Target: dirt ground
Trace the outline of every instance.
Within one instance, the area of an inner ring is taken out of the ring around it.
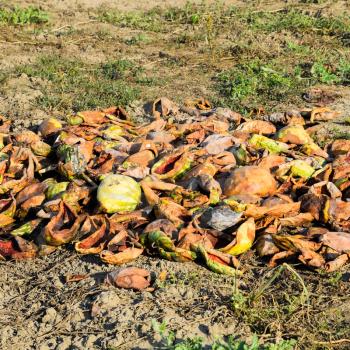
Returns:
[[[105,273],[114,269],[89,256],[79,256],[68,247],[63,247],[51,255],[30,261],[10,262],[0,261],[0,349],[58,349],[140,349],[169,348],[151,324],[166,322],[168,332],[174,331],[178,342],[187,338],[201,337],[208,348],[217,339],[230,336],[249,343],[255,333],[262,343],[277,343],[284,339],[296,339],[295,349],[350,349],[350,273],[347,267],[337,273],[327,275],[293,266],[299,273],[267,269],[264,261],[256,260],[252,252],[241,258],[246,274],[238,279],[216,275],[195,264],[181,264],[144,256],[131,265],[149,269],[155,277],[165,271],[168,277],[151,292],[138,292],[108,287],[103,284]],[[155,7],[185,6],[186,0],[113,1],[109,0],[38,0],[34,1],[16,0],[12,1],[0,1],[0,5],[37,6],[50,13],[50,26],[42,31],[0,26],[0,72],[3,76],[0,87],[0,113],[11,117],[18,128],[36,125],[48,115],[64,118],[65,90],[56,104],[46,108],[35,102],[46,96],[46,90],[53,89],[52,82],[41,76],[33,77],[25,70],[42,56],[67,57],[93,65],[102,64],[112,57],[126,57],[135,61],[147,77],[154,75],[158,81],[152,85],[143,85],[137,100],[128,109],[137,115],[143,102],[165,95],[177,101],[200,96],[211,97],[214,93],[212,76],[207,72],[218,72],[230,66],[234,58],[223,55],[214,59],[209,69],[204,63],[208,59],[200,45],[170,45],[176,31],[146,33],[154,44],[127,44],[140,34],[138,29],[114,25],[96,20],[96,11],[102,7],[126,11],[150,10]],[[242,1],[228,0],[223,4],[244,7],[252,6],[273,13],[288,5],[335,14],[348,13],[348,1],[338,1],[332,5],[332,1]],[[337,122],[320,125],[317,138],[327,140],[334,130],[349,135],[349,127],[341,123],[350,109],[350,89],[345,86],[340,87],[324,86],[325,90],[336,93],[329,106],[342,112]],[[65,283],[66,275],[88,274],[88,278],[78,282]],[[296,108],[309,107],[313,104],[300,100],[290,105]],[[261,290],[261,296],[250,304],[249,299],[257,290]]]

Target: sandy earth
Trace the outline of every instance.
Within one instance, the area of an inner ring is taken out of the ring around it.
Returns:
[[[163,7],[176,6],[180,7],[185,5],[188,1],[186,0],[153,0],[149,1],[145,0],[134,1],[122,0],[59,0],[54,2],[54,5],[57,10],[78,10],[82,7],[86,9],[92,8],[97,8],[101,6],[113,7],[123,11],[146,10],[159,6]],[[15,3],[39,6],[46,8],[50,8],[52,5],[52,0],[36,0],[32,1],[24,0],[14,0]],[[248,0],[224,0],[225,5],[239,5],[243,6],[252,2]],[[218,2],[215,0],[204,1],[208,4]],[[203,0],[195,0],[191,3],[203,3]],[[277,5],[275,1],[268,1],[270,6],[274,4]]]
[[[1,280],[0,285],[0,318],[2,326],[0,332],[1,349],[108,349],[112,348],[131,349],[148,349],[158,345],[152,330],[152,320],[166,321],[170,329],[176,329],[178,338],[199,335],[209,341],[219,336],[237,333],[237,324],[230,314],[230,298],[232,286],[230,279],[214,275],[203,268],[193,264],[180,265],[157,259],[142,257],[133,266],[145,267],[157,275],[164,270],[168,272],[168,281],[152,292],[136,292],[104,286],[103,281],[106,271],[111,271],[111,267],[101,264],[91,257],[80,257],[64,249],[48,257],[19,263],[3,263],[0,267]],[[89,274],[89,278],[79,282],[64,283],[67,274]]]
[[[25,4],[30,5],[41,6],[44,8],[50,8],[54,5],[55,9],[60,10],[78,10],[83,7],[84,9],[95,8],[102,6],[114,7],[123,11],[146,10],[159,6],[164,7],[174,6],[180,7],[186,5],[187,0],[153,0],[149,1],[145,0],[132,1],[124,0],[58,0],[53,2],[52,0],[13,0],[11,3]],[[266,0],[258,1],[258,6],[256,1],[252,0],[226,0],[222,1],[214,0],[192,0],[191,3],[204,3],[208,4],[221,2],[227,6],[248,6],[252,5],[256,6],[256,11],[260,8],[268,9],[272,11],[281,8],[285,5],[298,5],[305,3],[312,6],[313,1],[285,0],[281,1],[277,0]],[[334,13],[338,13],[345,8],[349,8],[349,4],[347,0],[341,0],[335,4],[326,0],[323,7]],[[317,5],[317,0],[313,2]],[[8,1],[2,1],[6,3]]]
[[[106,273],[114,268],[103,264],[93,257],[82,257],[64,247],[52,255],[32,261],[12,262],[0,262],[0,349],[9,350],[22,349],[58,350],[75,349],[147,349],[160,347],[159,338],[152,330],[152,320],[167,322],[169,330],[176,330],[178,339],[199,335],[207,344],[218,337],[234,334],[249,340],[252,334],[246,326],[238,324],[232,310],[232,278],[215,275],[202,267],[191,263],[185,264],[172,263],[158,258],[142,257],[131,265],[148,268],[155,277],[166,270],[167,280],[158,283],[154,292],[137,292],[107,287],[102,283]],[[40,122],[46,115],[45,111],[33,109],[33,101],[40,96],[47,82],[24,75],[7,80],[0,96],[0,112],[5,114],[11,112],[17,125],[27,127]],[[79,8],[94,8],[104,5],[126,10],[148,9],[155,6],[184,5],[186,0],[119,1],[87,0],[74,1],[66,0],[19,1],[13,2],[23,5],[38,5],[47,10],[54,8],[58,27],[66,25],[65,13],[74,12],[75,23],[88,20],[88,15],[79,13]],[[3,69],[33,62],[38,55],[51,51],[50,47],[43,46],[19,45],[6,37],[0,40],[0,65]],[[239,283],[242,288],[253,288],[252,280],[262,280],[271,273],[261,262],[257,263],[248,254],[246,264],[249,268],[244,278]],[[66,45],[62,51],[99,62],[106,59],[106,53],[89,48],[82,50],[76,45]],[[349,90],[344,88],[332,106],[342,112],[344,117],[350,108]],[[65,283],[65,277],[70,274],[88,274],[88,278],[78,282]],[[229,0],[224,3],[245,6],[249,1]],[[282,5],[270,0],[271,11]],[[329,125],[318,132],[327,135]],[[348,313],[349,304],[343,303],[344,313]],[[344,1],[339,6],[346,7],[348,3]],[[45,41],[45,36],[38,39]]]

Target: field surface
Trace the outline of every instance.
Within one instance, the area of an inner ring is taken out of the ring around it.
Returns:
[[[316,140],[321,146],[336,138],[350,138],[349,116],[350,104],[350,2],[337,0],[264,0],[188,2],[181,0],[116,1],[84,0],[0,1],[0,113],[12,119],[17,129],[34,126],[49,115],[63,119],[70,113],[118,104],[125,106],[136,120],[144,114],[143,103],[165,96],[179,103],[198,97],[205,97],[216,106],[227,106],[247,116],[259,107],[269,112],[323,105],[341,111],[340,119],[319,126]],[[350,349],[350,272],[346,267],[339,272],[327,274],[306,270],[295,264],[292,270],[285,267],[270,269],[250,251],[240,259],[245,270],[244,276],[237,279],[219,276],[194,263],[180,264],[143,256],[133,264],[158,274],[166,272],[167,278],[152,292],[137,292],[105,287],[102,283],[105,273],[113,268],[97,261],[92,256],[82,257],[67,248],[62,248],[51,255],[31,261],[15,262],[0,261],[0,349],[172,349],[185,350],[208,349],[280,350],[303,349]],[[67,274],[89,274],[90,278],[79,282],[65,283]]]

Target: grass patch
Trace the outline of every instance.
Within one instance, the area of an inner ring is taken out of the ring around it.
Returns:
[[[143,43],[147,43],[149,42],[149,38],[145,35],[142,33],[140,33],[124,40],[125,44],[130,45],[137,45]]]
[[[350,135],[349,131],[345,130],[341,127],[334,126],[330,131],[330,133],[332,140],[337,139],[345,139],[350,140]],[[350,120],[345,120],[346,125],[347,124],[349,124]]]
[[[18,67],[16,73],[24,73],[31,77],[38,77],[49,81],[49,86],[44,92],[44,96],[37,101],[38,105],[46,109],[72,110],[75,111],[105,107],[113,105],[127,105],[139,97],[139,89],[133,83],[138,73],[139,69],[133,62],[126,60],[117,60],[97,65],[89,65],[76,59],[71,60],[50,56],[42,57],[36,64]]]
[[[146,12],[123,12],[112,10],[101,9],[98,19],[116,26],[138,29],[139,33],[124,42],[129,45],[136,45],[143,42],[145,46],[155,44],[155,38],[149,44],[142,39],[146,32],[168,33],[170,35],[157,35],[157,45],[160,51],[175,50],[186,50],[185,56],[192,56],[196,67],[205,66],[205,71],[196,71],[210,85],[210,75],[215,81],[211,98],[215,103],[246,113],[257,107],[265,107],[266,111],[275,110],[285,104],[303,104],[301,97],[305,89],[317,84],[338,85],[348,85],[350,81],[350,47],[346,44],[350,31],[350,17],[346,15],[330,16],[324,14],[316,8],[306,11],[287,6],[279,11],[257,11],[252,7],[228,7],[219,2],[210,5],[189,3],[182,7],[160,8],[158,7]],[[230,55],[234,64],[231,68],[219,62],[222,57],[229,62]],[[152,77],[138,80],[145,85],[152,85]],[[190,62],[186,59],[185,66]]]
[[[48,13],[38,8],[34,7],[23,8],[15,7],[16,8],[8,9],[5,8],[1,9],[0,7],[0,24],[18,25],[39,24],[47,23],[49,19]]]
[[[350,29],[350,18],[345,16],[333,17],[328,17],[317,14],[307,14],[301,11],[290,9],[285,9],[285,10],[273,13],[261,11],[248,12],[243,14],[242,18],[247,24],[251,28],[255,30],[261,30],[269,32],[275,32],[288,31],[299,32],[311,31],[320,34],[339,35],[348,32]]]
[[[317,61],[307,64],[300,63],[295,66],[284,65],[280,60],[276,59],[275,61],[268,63],[261,60],[253,60],[245,64],[238,64],[231,69],[219,73],[216,78],[216,86],[220,96],[217,102],[237,110],[246,113],[260,106],[267,106],[270,108],[278,107],[282,103],[286,103],[295,101],[299,98],[302,91],[309,87],[317,84],[340,85],[348,85],[350,81],[350,66],[348,61],[344,60],[340,60],[336,66],[322,61]]]
[[[265,105],[267,100],[273,105],[277,104],[282,100],[290,99],[292,94],[300,87],[301,82],[294,73],[288,73],[282,70],[277,70],[271,65],[265,65],[260,61],[253,61],[246,64],[240,64],[229,70],[220,73],[217,77],[217,85],[221,98],[220,103],[227,105],[234,109],[243,112],[248,112],[253,108]]]
[[[236,18],[235,29],[231,31],[235,45],[231,50],[231,54],[234,58],[235,64],[232,68],[223,70],[215,77],[218,96],[216,102],[245,113],[262,106],[269,110],[277,109],[286,103],[301,104],[301,96],[305,89],[318,84],[337,85],[349,85],[350,79],[350,50],[342,46],[341,38],[350,31],[350,17],[345,15],[334,17],[324,16],[319,13],[305,12],[286,8],[277,12],[271,12],[244,10],[232,7],[226,14],[221,25],[223,29]]]
[[[219,3],[215,5],[197,4],[187,2],[184,7],[174,7],[164,8],[156,7],[148,11],[142,12],[138,11],[128,12],[123,12],[111,9],[101,9],[97,17],[100,21],[109,23],[119,27],[126,27],[134,29],[157,32],[166,32],[171,31],[174,26],[185,25],[190,25],[194,27],[199,26],[209,18],[207,17],[212,17],[219,21],[220,16],[225,14],[224,11],[224,7]]]
[[[300,33],[307,31],[317,34],[326,35],[341,35],[350,32],[350,20],[349,16],[323,16],[319,12],[313,13],[305,13],[302,11],[287,7],[281,11],[273,12],[260,11],[238,8],[233,6],[229,7],[225,6],[220,2],[210,5],[204,3],[198,4],[187,2],[184,7],[177,7],[163,8],[157,7],[145,12],[136,11],[132,12],[123,12],[111,9],[101,9],[98,15],[99,20],[121,27],[127,27],[135,29],[153,31],[157,32],[162,31],[169,31],[172,24],[177,26],[182,25],[199,26],[205,22],[211,17],[213,21],[217,25],[224,25],[232,28],[236,28],[238,24],[242,24],[247,28],[256,31],[274,32],[289,31]]]
[[[98,18],[100,21],[112,24],[116,26],[142,30],[148,31],[159,32],[162,30],[162,26],[160,14],[160,10],[157,8],[153,9],[153,10],[145,12],[123,12],[115,10],[103,10],[99,12]]]
[[[162,9],[158,7],[148,11],[142,12],[135,11],[131,12],[123,12],[111,9],[107,10],[101,9],[97,19],[112,24],[116,26],[155,32],[160,32],[166,30],[165,25],[170,25],[170,23],[183,24],[189,23],[193,24],[197,24],[200,18],[197,9],[199,7],[188,2],[184,8],[177,8],[173,7],[168,9]]]
[[[185,6],[182,8],[177,7],[173,7],[166,9],[163,15],[164,20],[175,23],[180,24],[188,24],[195,25],[199,24],[204,12],[203,11],[204,5],[200,5],[189,2],[187,2]],[[212,6],[209,10],[213,10]]]
[[[164,86],[164,79],[160,79],[155,72],[162,72],[162,76],[172,76],[175,69],[182,69],[182,77],[189,80],[193,74],[201,78],[196,80],[209,87],[208,96],[215,104],[224,105],[247,114],[254,108],[263,106],[267,112],[281,107],[285,104],[303,105],[301,97],[305,89],[317,84],[340,85],[350,85],[350,47],[345,44],[350,32],[350,19],[346,15],[336,16],[328,16],[317,10],[316,6],[307,11],[301,11],[289,6],[277,12],[257,11],[252,6],[241,8],[224,6],[220,1],[212,5],[188,3],[182,7],[162,8],[158,7],[144,12],[139,11],[125,12],[114,9],[100,8],[96,15],[101,22],[107,22],[119,27],[127,27],[132,29],[129,35],[120,39],[121,43],[128,46],[128,54],[140,54],[147,60],[155,60],[147,54],[147,48],[152,47],[148,52],[155,52],[155,47],[162,53],[169,54],[169,58],[153,62],[156,68],[151,74],[127,60],[108,62],[103,65],[89,65],[84,62],[74,62],[58,59],[44,59],[32,66],[19,68],[29,75],[43,77],[52,82],[54,87],[39,101],[41,106],[52,108],[56,106],[78,109],[108,104],[115,99],[127,104],[134,96],[139,96],[140,89],[153,86]],[[164,92],[174,98],[180,100],[197,93],[198,89],[194,86],[191,91],[172,89],[169,85]],[[102,44],[116,40],[109,33],[102,30],[94,34]],[[82,33],[74,32],[70,34],[72,41],[78,40]],[[54,70],[54,76],[46,77]],[[215,85],[210,82],[214,77]],[[229,62],[235,62],[230,67]]]

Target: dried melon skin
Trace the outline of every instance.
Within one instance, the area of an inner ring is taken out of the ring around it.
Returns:
[[[244,166],[239,168],[234,169],[230,176],[226,179],[223,191],[225,196],[229,196],[239,194],[247,194],[247,193],[259,196],[264,197],[274,194],[277,189],[277,183],[272,175],[269,170],[261,167],[255,166]]]
[[[65,192],[70,182],[54,182],[56,183],[49,184],[47,189],[45,193],[47,199],[51,200],[52,199],[57,195]]]
[[[99,186],[97,192],[97,198],[103,211],[109,214],[119,212],[127,212],[135,210],[141,199],[141,188],[139,184],[132,178],[124,175],[112,174],[105,177]]]
[[[267,150],[272,154],[277,154],[285,152],[289,149],[288,145],[282,142],[276,141],[267,137],[263,136],[264,135],[253,134],[251,138],[248,141],[251,146],[257,149],[263,149]]]
[[[272,256],[268,266],[274,267],[284,258],[296,259],[306,266],[332,271],[339,268],[350,260],[350,140],[336,140],[322,148],[309,136],[316,130],[301,126],[307,125],[301,114],[309,117],[311,121],[331,119],[337,114],[324,107],[300,112],[290,111],[268,115],[259,109],[256,117],[262,120],[250,120],[240,123],[241,115],[226,109],[221,116],[206,100],[200,99],[185,105],[183,109],[165,98],[160,98],[154,104],[153,112],[155,120],[140,125],[132,120],[121,107],[112,107],[98,111],[83,111],[67,118],[70,126],[53,119],[46,119],[39,128],[38,134],[30,130],[12,133],[10,122],[0,115],[0,259],[25,259],[52,253],[59,245],[75,243],[75,250],[81,254],[98,254],[103,262],[116,265],[133,261],[143,253],[154,254],[170,261],[202,261],[211,271],[229,275],[239,274],[240,261],[235,257],[255,248],[259,256]],[[129,279],[148,287],[150,281],[140,279],[149,276],[148,272],[132,270],[122,276],[123,287],[130,288]],[[177,117],[175,109],[182,112]]]
[[[289,125],[281,129],[276,133],[275,138],[277,141],[296,144],[299,145],[304,145],[312,142],[312,139],[302,125]]]
[[[112,125],[110,126],[104,130],[103,131],[102,133],[104,137],[105,138],[109,140],[113,140],[117,139],[123,134],[123,130],[120,126],[116,125]]]
[[[60,121],[54,118],[49,118],[47,119],[46,119],[40,124],[39,129],[38,129],[42,136],[45,138],[59,131],[63,126]]]

